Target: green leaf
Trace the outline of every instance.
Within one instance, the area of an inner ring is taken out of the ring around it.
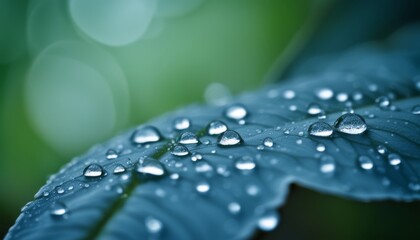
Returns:
[[[390,39],[384,48],[365,46],[318,62],[319,69],[307,64],[309,74],[300,76],[284,84],[271,85],[256,92],[245,94],[233,99],[225,106],[212,106],[194,105],[163,116],[93,148],[86,155],[75,159],[48,180],[47,184],[36,194],[36,199],[25,206],[5,239],[158,239],[240,239],[249,237],[257,227],[264,230],[271,230],[280,221],[274,210],[283,205],[291,183],[319,191],[365,201],[388,199],[410,201],[420,199],[420,123],[419,119],[420,85],[420,50],[413,47],[416,30],[415,26],[410,30],[406,30]],[[228,130],[224,132],[224,122]]]

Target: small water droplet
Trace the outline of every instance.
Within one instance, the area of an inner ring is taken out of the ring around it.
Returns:
[[[62,187],[58,187],[56,190],[57,193],[59,194],[63,194],[65,191]]]
[[[163,165],[157,160],[149,158],[147,158],[140,162],[138,164],[136,170],[139,173],[149,176],[160,176],[164,175],[165,171]]]
[[[83,175],[88,178],[93,178],[102,176],[104,174],[104,170],[103,169],[100,165],[96,164],[90,164],[85,169],[84,168]]]
[[[391,104],[391,102],[389,98],[385,96],[380,96],[382,97],[378,97],[375,101],[379,108],[384,109],[389,108]]]
[[[334,94],[332,90],[328,88],[321,88],[323,89],[319,89],[316,93],[316,94],[318,98],[323,100],[327,100],[333,97]]]
[[[150,216],[145,219],[145,224],[147,229],[149,233],[155,234],[160,232],[163,226],[162,222],[159,220],[153,217],[150,217]]]
[[[335,161],[333,157],[328,155],[321,157],[320,164],[320,170],[322,173],[329,174],[333,173],[335,170]]]
[[[258,186],[254,185],[248,185],[246,188],[246,190],[247,194],[251,196],[255,196],[258,195],[259,191],[259,190]]]
[[[295,105],[290,105],[289,108],[289,110],[294,112],[295,111],[297,110],[297,106]]]
[[[252,157],[248,156],[242,156],[244,157],[240,157],[235,163],[235,167],[239,170],[243,170],[248,171],[253,169],[257,166],[256,165]]]
[[[374,165],[372,160],[369,157],[361,155],[358,159],[360,166],[363,169],[368,170],[372,169]]]
[[[198,162],[195,167],[196,172],[200,173],[204,173],[213,171],[213,167],[209,164],[206,162]]]
[[[247,113],[247,111],[245,107],[241,104],[236,104],[227,108],[225,112],[226,117],[236,120],[240,120],[246,117]]]
[[[199,182],[196,186],[196,190],[201,193],[205,193],[209,191],[210,189],[210,185],[206,182]]]
[[[122,173],[126,171],[125,167],[121,164],[117,164],[119,165],[116,165],[113,171],[114,174],[117,174]]]
[[[106,158],[109,160],[115,159],[118,158],[118,154],[115,150],[111,149],[107,150],[106,154]]]
[[[401,158],[398,154],[392,153],[391,152],[388,156],[388,161],[390,165],[397,166],[401,163]]]
[[[296,93],[292,90],[286,90],[285,92],[284,90],[283,96],[285,99],[289,99],[289,100],[294,98],[296,95]]]
[[[412,107],[411,111],[412,113],[417,115],[420,114],[420,105],[416,105]]]
[[[184,144],[195,144],[199,143],[199,141],[197,137],[194,133],[190,132],[186,132],[182,134],[179,139],[179,143]]]
[[[173,124],[173,128],[176,130],[184,130],[189,128],[191,124],[191,122],[188,118],[184,117],[179,117],[175,119],[174,118]]]
[[[319,143],[318,145],[317,143],[316,150],[319,152],[324,152],[326,149],[325,145],[321,143]]]
[[[236,214],[240,212],[241,208],[240,204],[236,202],[232,202],[228,204],[228,208],[229,212],[233,213],[231,214]]]
[[[224,122],[216,120],[217,121],[214,121],[210,122],[207,128],[207,131],[209,135],[216,135],[220,134],[224,132],[228,129],[226,124]]]
[[[336,97],[337,101],[342,102],[344,102],[348,100],[348,94],[346,93],[338,93]]]
[[[387,152],[387,148],[386,147],[382,145],[378,145],[377,148],[378,153],[382,155],[386,153]]]
[[[316,115],[322,112],[322,110],[320,106],[318,104],[312,103],[313,104],[309,104],[307,108],[307,113],[311,115]]]
[[[273,147],[274,143],[273,139],[269,137],[265,138],[263,141],[263,145],[267,147]]]
[[[179,144],[177,144],[172,147],[171,154],[177,156],[185,156],[189,154],[190,154],[190,153],[187,147],[183,145]]]
[[[235,131],[231,130],[228,130],[225,132],[220,136],[219,135],[218,143],[219,145],[226,146],[232,146],[240,144],[242,141],[242,139],[240,135]]]
[[[161,135],[158,129],[152,126],[144,126],[134,131],[134,132],[131,137],[132,142],[136,144],[141,144],[148,143],[157,142],[161,139]]]
[[[58,201],[51,205],[50,210],[50,212],[51,216],[56,217],[60,217],[64,216],[67,212],[67,208],[65,204],[61,202]]]
[[[346,113],[338,118],[334,124],[335,129],[336,129],[340,132],[348,134],[360,134],[366,131],[367,130],[367,126],[365,121],[363,117],[357,114],[351,113]]]
[[[360,92],[357,92],[353,93],[352,97],[354,101],[359,101],[363,98],[363,94]]]
[[[277,227],[279,221],[279,217],[277,213],[273,211],[268,213],[267,213],[260,217],[258,221],[258,228],[263,231],[271,231]]]
[[[328,123],[320,121],[319,121],[310,125],[308,129],[308,134],[313,136],[322,137],[328,137],[332,135],[333,133],[333,129]]]

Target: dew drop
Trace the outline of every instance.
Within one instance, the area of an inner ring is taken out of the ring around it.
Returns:
[[[258,187],[259,186],[253,185],[248,185],[246,188],[246,190],[247,194],[251,196],[255,196],[258,195],[259,191],[260,191]]]
[[[284,90],[283,96],[284,98],[289,100],[294,98],[296,95],[296,93],[292,90],[286,90],[285,92]]]
[[[323,156],[320,161],[320,171],[325,174],[330,174],[334,172],[335,170],[335,162],[334,157],[326,155],[328,156]]]
[[[111,149],[107,150],[106,154],[106,158],[109,160],[115,159],[118,158],[118,154],[115,150]]]
[[[144,126],[134,131],[134,132],[131,137],[132,142],[136,144],[142,144],[146,143],[157,142],[161,139],[161,135],[159,131],[159,130],[152,126]]]
[[[263,141],[263,145],[267,147],[273,147],[274,143],[273,139],[269,137],[265,138]]]
[[[177,144],[172,147],[171,154],[177,156],[185,156],[189,154],[190,154],[190,153],[187,147],[183,145],[179,144]]]
[[[382,97],[378,97],[375,101],[378,107],[382,109],[386,109],[386,108],[390,107],[391,103],[390,99],[389,98],[385,96],[380,96]]]
[[[412,107],[411,112],[412,113],[417,115],[420,114],[420,105],[416,105]]]
[[[56,190],[57,193],[59,194],[63,194],[65,191],[62,187],[58,187]]]
[[[195,155],[191,156],[191,160],[194,161],[194,162],[202,159],[202,155],[197,153],[198,154],[193,154]]]
[[[328,137],[332,135],[333,133],[333,129],[328,123],[320,121],[319,121],[310,125],[308,129],[308,134],[312,136],[323,137]]]
[[[93,178],[102,176],[104,174],[104,170],[103,169],[100,165],[96,164],[90,164],[85,169],[84,168],[83,175],[88,178]]]
[[[147,229],[149,233],[155,234],[160,232],[163,226],[162,222],[159,220],[153,217],[147,217],[145,220],[145,224]]]
[[[50,212],[51,216],[55,217],[59,217],[64,216],[67,212],[67,208],[65,204],[61,202],[55,202],[50,208]]]
[[[336,129],[340,132],[348,134],[354,134],[352,135],[360,134],[366,131],[367,130],[367,126],[363,117],[357,114],[351,113],[346,113],[338,118],[334,124],[335,129]]]
[[[117,164],[119,165],[116,165],[113,171],[114,174],[117,174],[122,173],[126,171],[125,167],[121,164]]]
[[[229,212],[233,213],[231,214],[236,214],[240,212],[241,208],[240,204],[236,202],[232,202],[228,204],[228,208]]]
[[[138,163],[136,170],[139,173],[149,176],[160,176],[164,175],[165,171],[163,165],[157,160],[149,158],[148,158],[146,159],[145,159],[141,162]]]
[[[322,112],[322,110],[320,106],[317,104],[313,103],[309,105],[308,105],[307,109],[307,113],[311,115],[316,115]]]
[[[236,120],[240,120],[246,117],[247,113],[247,111],[243,105],[241,104],[236,104],[227,108],[225,112],[226,117]]]
[[[228,130],[225,132],[220,136],[219,135],[218,143],[219,145],[226,146],[232,146],[240,144],[242,141],[242,139],[240,135],[235,131],[231,130]]]
[[[388,155],[388,161],[390,165],[397,166],[401,163],[401,158],[398,154],[392,153]]]
[[[224,122],[216,120],[217,121],[214,121],[210,122],[207,128],[207,131],[209,135],[217,135],[223,133],[228,130],[227,126]]]
[[[186,132],[182,134],[179,139],[179,143],[184,144],[195,144],[199,143],[199,141],[197,137],[194,133],[190,132]]]
[[[317,143],[316,150],[319,152],[324,152],[326,149],[325,145],[321,143],[319,143],[318,145]]]
[[[337,101],[342,102],[344,102],[348,100],[348,94],[346,93],[338,93],[336,97]]]
[[[323,89],[319,89],[316,93],[316,94],[318,98],[323,100],[327,100],[333,97],[334,94],[332,90],[328,88],[321,88]]]
[[[273,211],[265,214],[259,218],[258,223],[258,228],[263,231],[271,231],[277,227],[279,221],[279,217],[277,213]]]
[[[361,155],[358,159],[360,166],[363,169],[368,170],[372,169],[374,165],[372,160],[369,157]]]
[[[247,171],[254,169],[256,166],[256,165],[252,157],[248,156],[242,156],[244,157],[240,157],[235,163],[235,166],[238,170]]]
[[[196,190],[201,193],[205,193],[209,191],[210,189],[210,185],[206,182],[199,182],[196,186]]]
[[[378,153],[382,155],[386,153],[387,152],[387,148],[386,147],[382,145],[378,145],[377,148]]]
[[[174,118],[173,124],[173,128],[176,130],[184,130],[189,128],[191,124],[191,122],[188,118],[184,117],[179,117],[175,119]]]

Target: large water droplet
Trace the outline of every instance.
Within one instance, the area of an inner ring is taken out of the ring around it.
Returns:
[[[332,90],[328,88],[321,88],[323,89],[319,89],[316,93],[317,97],[323,100],[327,100],[333,97],[334,94]]]
[[[263,145],[267,147],[273,147],[274,143],[273,139],[269,137],[265,138],[263,141]]]
[[[388,161],[390,165],[396,166],[400,164],[401,162],[401,158],[398,154],[392,153],[391,152],[388,156]]]
[[[244,157],[240,157],[235,163],[235,167],[240,170],[248,170],[248,171],[253,169],[257,166],[256,165],[252,157],[248,156],[242,156]]]
[[[65,204],[61,202],[56,202],[50,206],[50,212],[51,216],[55,217],[59,217],[64,216],[67,212],[67,208]]]
[[[333,157],[328,155],[324,156],[323,156],[320,161],[320,170],[322,173],[329,174],[333,173],[335,170],[335,161]]]
[[[159,131],[159,130],[152,126],[144,126],[134,131],[134,132],[131,137],[132,142],[136,144],[141,144],[155,142],[159,141],[161,139],[161,135]]]
[[[333,129],[328,123],[319,121],[320,122],[316,122],[310,125],[308,129],[308,134],[313,136],[322,137],[328,137],[332,135],[333,133]]]
[[[163,165],[157,160],[149,158],[148,158],[138,163],[136,170],[139,173],[149,176],[160,176],[164,175],[165,171]]]
[[[220,134],[224,132],[228,129],[226,124],[224,122],[216,120],[217,121],[214,121],[210,122],[207,128],[207,131],[209,135],[216,135]]]
[[[84,168],[83,175],[88,178],[93,178],[102,176],[104,174],[104,170],[103,169],[100,165],[96,164],[90,164],[85,169]]]
[[[194,133],[190,132],[186,132],[182,134],[179,139],[179,143],[184,144],[195,144],[199,143],[199,141],[197,137]]]
[[[189,128],[191,124],[190,120],[188,118],[184,117],[179,117],[175,119],[174,118],[173,124],[173,128],[176,130],[184,130]]]
[[[273,211],[268,213],[267,213],[260,217],[258,221],[258,228],[263,231],[271,231],[277,227],[279,221],[279,217],[277,213]]]
[[[321,113],[322,111],[321,107],[317,104],[313,103],[309,105],[308,105],[307,109],[307,113],[311,115],[315,115]]]
[[[368,170],[372,169],[374,165],[372,160],[369,157],[361,155],[358,159],[360,166],[363,169]]]
[[[185,156],[189,154],[190,153],[188,149],[188,148],[183,145],[179,144],[172,146],[171,154],[177,156]]]
[[[199,182],[196,186],[196,190],[201,193],[205,193],[209,191],[210,189],[210,185],[206,182]]]
[[[351,113],[346,113],[338,118],[334,124],[335,129],[339,131],[340,132],[348,134],[360,134],[366,131],[367,130],[367,126],[363,117],[357,114]]]
[[[109,149],[106,153],[106,158],[109,160],[116,159],[118,157],[118,153],[114,150],[113,149]]]
[[[218,140],[218,144],[224,146],[232,146],[240,144],[242,141],[242,139],[240,135],[235,131],[232,130],[228,130],[222,134],[219,138]]]
[[[155,234],[160,232],[163,226],[162,222],[159,220],[153,217],[147,217],[145,220],[145,224],[147,229],[149,233]]]
[[[236,120],[240,120],[246,117],[247,113],[247,111],[243,105],[241,104],[236,104],[227,108],[225,112],[226,117]]]

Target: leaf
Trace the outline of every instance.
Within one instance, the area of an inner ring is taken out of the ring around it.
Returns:
[[[93,148],[85,155],[72,161],[55,175],[51,176],[47,183],[36,195],[36,199],[25,206],[15,225],[10,230],[5,239],[158,239],[240,239],[249,237],[257,226],[265,231],[274,228],[279,220],[274,209],[284,204],[290,184],[294,183],[319,191],[365,201],[388,199],[410,201],[420,199],[420,123],[419,119],[420,85],[420,51],[404,40],[404,36],[413,39],[412,29],[390,38],[386,48],[366,46],[336,56],[328,62],[323,62],[319,71],[312,70],[310,75],[303,75],[285,84],[271,85],[259,91],[238,96],[225,106],[210,106],[194,105],[166,115]],[[308,134],[308,129],[314,131],[316,136]],[[336,124],[333,133],[328,127]],[[224,129],[223,121],[229,130],[223,133]],[[322,121],[317,128],[312,124]]]

